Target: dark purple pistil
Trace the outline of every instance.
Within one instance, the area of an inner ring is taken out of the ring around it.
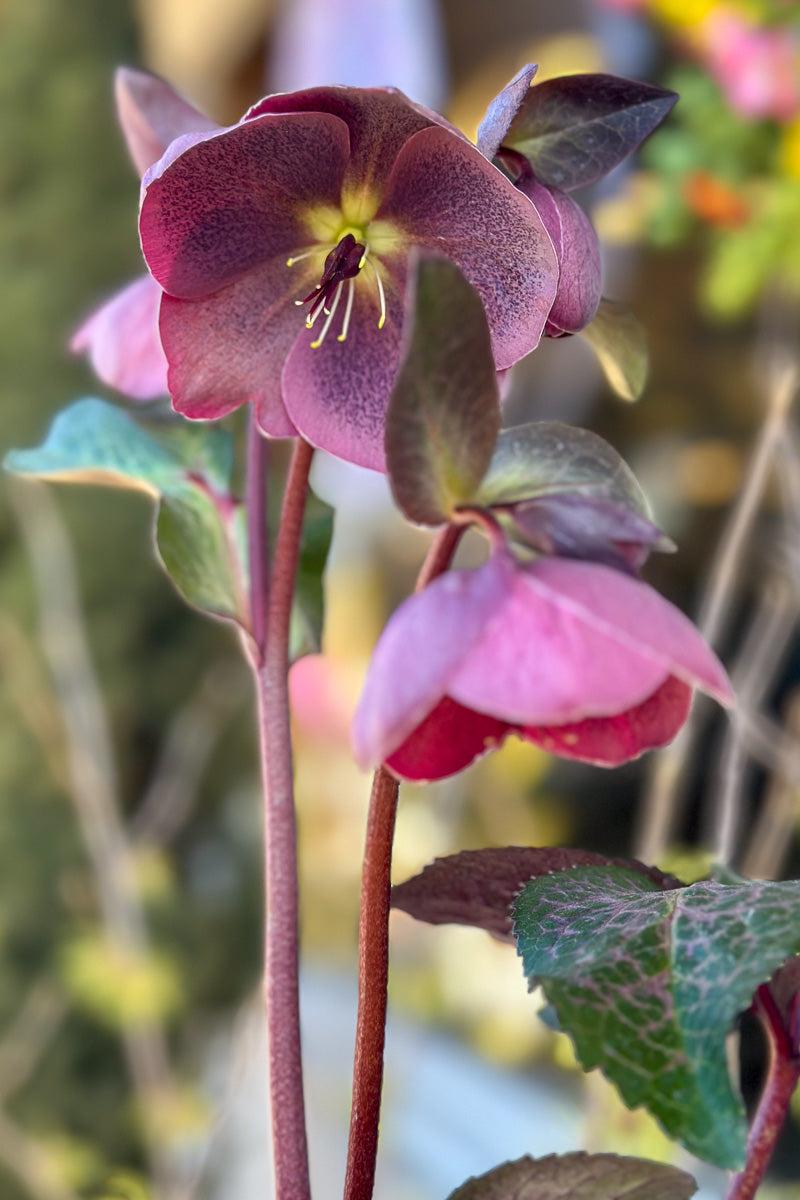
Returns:
[[[312,302],[308,317],[309,321],[313,318],[318,309],[332,299],[339,284],[347,279],[353,278],[358,274],[366,249],[364,245],[356,241],[354,235],[347,233],[326,257],[323,273],[320,283],[303,299],[302,303]]]

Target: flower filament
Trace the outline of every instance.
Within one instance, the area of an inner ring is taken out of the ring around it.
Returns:
[[[346,340],[352,315],[355,292],[355,279],[367,263],[374,271],[377,284],[380,312],[378,328],[383,328],[386,318],[386,301],[384,287],[377,266],[369,257],[369,244],[357,241],[352,232],[346,232],[328,252],[319,284],[303,298],[295,301],[298,306],[310,304],[305,327],[312,329],[320,314],[324,313],[326,318],[318,335],[311,343],[311,349],[319,348],[325,339],[338,309],[344,284],[347,283],[347,298],[341,330],[337,338],[340,343]],[[319,246],[291,257],[286,261],[289,267],[319,252]]]

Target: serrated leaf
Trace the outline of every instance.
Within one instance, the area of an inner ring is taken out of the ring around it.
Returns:
[[[698,1187],[690,1175],[671,1166],[609,1154],[589,1154],[577,1152],[563,1155],[552,1155],[538,1160],[528,1157],[500,1165],[481,1176],[469,1180],[450,1195],[449,1200],[689,1200]]]
[[[10,451],[5,460],[5,468],[15,473],[63,482],[106,485],[146,491],[157,501],[156,546],[162,563],[184,600],[203,611],[245,625],[246,619],[247,564],[241,525],[241,508],[229,495],[233,453],[231,435],[214,426],[176,420],[146,427],[126,412],[100,399],[88,398],[75,403],[57,415],[44,441],[35,449]]]
[[[743,1103],[731,1088],[724,1041],[737,1015],[749,1007],[755,990],[800,948],[800,883],[747,882],[737,886],[705,881],[678,890],[662,891],[642,875],[618,868],[580,868],[529,881],[514,904],[515,930],[526,976],[542,985],[585,1070],[599,1066],[632,1108],[643,1104],[686,1149],[724,1169],[740,1169],[745,1159],[747,1131]]]
[[[604,74],[576,74],[545,81],[528,89],[502,143],[527,158],[538,181],[567,191],[589,184],[605,175],[636,149],[666,117],[678,98],[676,93],[648,84]]]
[[[416,919],[433,924],[455,923],[479,927],[499,938],[512,940],[511,906],[524,884],[532,878],[580,866],[622,866],[641,873],[661,888],[682,887],[679,879],[634,860],[614,858],[583,850],[567,848],[510,846],[467,851],[436,859],[417,875],[393,887],[391,895],[392,906],[406,912]]]
[[[387,472],[395,500],[406,517],[416,523],[435,526],[448,520],[457,504],[471,500],[489,464],[500,427],[499,393],[488,325],[480,297],[455,264],[447,259],[429,256],[418,259],[416,282],[409,290],[405,349],[388,408],[386,419],[386,450]]]
[[[623,400],[633,402],[641,396],[647,379],[649,359],[645,332],[637,317],[625,305],[603,298],[592,321],[578,332],[585,339],[593,350],[610,387]]]
[[[491,462],[475,497],[476,505],[506,505],[550,495],[575,494],[615,502],[649,519],[649,507],[645,496],[633,473],[616,451],[603,439],[590,431],[556,422],[533,422],[503,430],[499,435]]]
[[[290,660],[295,661],[303,655],[320,652],[324,612],[323,579],[333,533],[333,509],[316,497],[309,495],[303,529],[291,618],[290,637]]]

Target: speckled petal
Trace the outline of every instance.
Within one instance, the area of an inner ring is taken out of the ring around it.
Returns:
[[[222,128],[185,101],[166,81],[148,73],[128,68],[118,68],[115,77],[115,95],[118,117],[131,158],[140,176],[161,157],[169,144],[178,137],[187,133],[202,131],[211,132]]]
[[[478,759],[501,744],[511,727],[508,723],[465,707],[445,696],[384,763],[392,773],[402,779],[415,783],[429,782],[448,777],[465,769]]]
[[[601,263],[598,239],[589,219],[577,203],[567,194],[558,190],[545,187],[529,176],[518,181],[517,186],[534,204],[555,246],[560,268],[559,282],[556,297],[544,332],[550,336],[579,332],[596,314],[601,296]]]
[[[481,296],[487,312],[497,366],[501,369],[511,365],[537,346],[558,288],[558,265],[554,247],[534,206],[495,168],[475,148],[438,126],[418,132],[404,147],[395,164],[385,201],[378,214],[401,228],[406,241],[446,255],[456,261]]]
[[[69,347],[74,353],[87,352],[93,368],[101,380],[133,399],[148,400],[167,394],[167,363],[159,336],[158,317],[162,291],[150,275],[145,275],[132,282],[93,313],[73,336]]]
[[[140,219],[142,246],[151,272],[168,293],[186,299],[210,295],[277,254],[285,258],[312,241],[304,221],[304,210],[319,204],[338,204],[342,177],[347,160],[349,145],[347,126],[336,117],[321,112],[262,118],[244,123],[190,147],[169,163],[170,153],[145,178],[146,187]]]
[[[552,754],[611,768],[636,758],[646,751],[664,746],[674,738],[686,721],[691,706],[692,688],[671,675],[656,692],[636,707],[615,716],[595,718],[560,726],[523,728],[517,731],[520,737],[536,744]]]
[[[256,403],[258,420],[265,433],[275,437],[292,436],[297,432],[287,415],[281,398],[280,379],[283,361],[294,340],[304,332],[303,312],[293,303],[308,277],[302,273],[302,264],[289,270],[283,258],[273,258],[220,292],[203,299],[187,301],[164,296],[161,312],[161,335],[170,365],[169,384],[175,410],[193,418],[218,418],[247,402]]]
[[[367,265],[356,283],[353,310],[346,341],[338,341],[346,305],[347,283],[344,284],[336,314],[323,344],[315,349],[311,345],[325,318],[321,315],[312,331],[303,330],[293,347],[283,371],[283,396],[287,411],[300,432],[312,444],[347,461],[379,471],[385,470],[384,443],[384,419],[394,376],[398,366],[403,315],[402,299],[392,281],[384,274],[387,316],[383,329],[378,328],[380,310],[374,272]]]
[[[346,169],[345,186],[353,194],[372,196],[378,204],[384,193],[395,160],[406,142],[417,132],[442,120],[408,99],[403,93],[393,88],[379,88],[365,89],[325,86],[265,97],[246,114],[245,121],[269,113],[331,113],[346,124],[350,138],[350,158]],[[374,206],[367,209],[367,219],[374,214]]]
[[[645,583],[600,564],[556,559],[542,559],[517,569],[505,602],[448,685],[448,694],[461,703],[521,725],[560,724],[619,713],[640,704],[672,674],[727,703],[733,698],[725,672],[694,626],[684,615]]]
[[[479,127],[476,141],[478,149],[490,160],[494,158],[515,116],[520,105],[525,98],[537,69],[536,64],[526,64],[513,78],[489,105],[486,114]]]
[[[363,766],[375,766],[391,755],[426,717],[446,693],[448,678],[471,649],[486,622],[502,603],[514,568],[509,558],[498,554],[478,570],[450,571],[404,602],[388,621],[374,652],[353,723],[352,742],[356,760]]]

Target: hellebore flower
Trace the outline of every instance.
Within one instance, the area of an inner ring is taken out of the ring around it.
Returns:
[[[69,348],[76,353],[86,352],[98,377],[132,399],[147,400],[167,394],[167,364],[158,329],[158,319],[162,290],[149,274],[143,274],[112,297],[91,314],[73,336]],[[118,117],[132,161],[140,176],[161,157],[175,137],[194,131],[209,133],[220,128],[183,99],[163,80],[142,72],[121,67],[115,76],[115,98]]]
[[[553,245],[534,206],[472,145],[444,121],[395,90],[322,87],[263,99],[236,126],[205,138],[179,137],[145,177],[140,226],[143,249],[152,274],[163,289],[160,324],[174,408],[192,418],[217,418],[247,402],[254,402],[260,428],[271,437],[301,435],[313,444],[354,463],[382,471],[384,414],[398,363],[408,251],[413,247],[429,248],[456,261],[480,295],[487,312],[497,368],[506,368],[537,346],[556,293],[558,269]]]
[[[687,718],[693,688],[698,687],[727,705],[733,698],[723,667],[687,618],[646,584],[610,567],[591,562],[544,558],[522,564],[500,549],[479,569],[449,571],[400,606],[387,624],[374,653],[353,724],[353,747],[362,767],[385,763],[398,777],[418,781],[439,779],[461,770],[513,733],[559,755],[610,767],[670,741]]]
[[[709,14],[699,30],[701,51],[709,70],[720,85],[730,106],[738,113],[752,119],[773,119],[788,122],[800,111],[800,85],[797,80],[800,63],[800,42],[795,28],[772,28],[760,27],[732,9],[721,5]]]

